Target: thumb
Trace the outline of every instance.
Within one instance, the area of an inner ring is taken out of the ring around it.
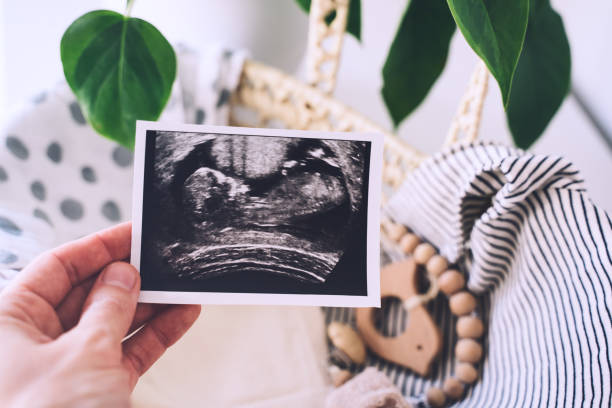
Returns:
[[[102,271],[85,302],[81,318],[76,330],[97,330],[101,328],[110,335],[113,342],[120,343],[125,336],[132,322],[137,304],[138,295],[140,286],[140,278],[137,270],[130,264],[123,262],[116,262],[109,265]]]

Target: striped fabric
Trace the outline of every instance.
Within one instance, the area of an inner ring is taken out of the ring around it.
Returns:
[[[467,287],[478,297],[477,312],[483,319],[487,328],[483,342],[485,354],[478,381],[455,406],[462,407],[512,407],[611,406],[612,311],[612,222],[609,216],[590,201],[578,171],[571,163],[560,157],[528,154],[512,148],[483,143],[457,147],[434,156],[413,172],[384,209],[391,218],[407,226],[439,248],[440,252],[467,274]],[[444,346],[428,378],[423,378],[408,370],[370,355],[367,364],[377,366],[395,382],[409,400],[418,406],[426,406],[423,394],[431,384],[439,386],[454,372],[455,317],[450,314],[445,296],[441,295],[427,306],[444,333]],[[378,325],[382,332],[391,335],[402,330],[407,317],[398,300],[386,299]],[[327,321],[336,320],[354,322],[352,310],[332,308],[325,311]],[[399,260],[402,255],[392,246],[385,251],[391,260]]]

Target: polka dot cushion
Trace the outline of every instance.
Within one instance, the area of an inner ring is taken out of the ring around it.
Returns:
[[[41,252],[65,242],[131,218],[132,152],[97,134],[88,124],[68,85],[61,82],[52,90],[41,93],[17,115],[12,118],[0,135],[0,288],[35,256]],[[245,54],[212,47],[199,55],[181,45],[177,48],[178,64],[178,76],[169,101],[160,121],[217,124],[226,124],[229,112],[227,101],[231,92],[237,85]]]

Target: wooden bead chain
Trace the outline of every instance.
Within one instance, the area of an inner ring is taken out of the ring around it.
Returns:
[[[446,258],[438,254],[435,248],[431,244],[422,242],[418,236],[408,231],[403,225],[386,220],[384,227],[387,237],[396,244],[405,255],[411,255],[417,264],[424,265],[428,275],[437,288],[448,296],[450,309],[453,314],[459,317],[456,324],[456,328],[459,339],[455,346],[455,353],[458,363],[455,368],[454,376],[446,379],[442,388],[430,387],[426,392],[427,402],[434,407],[442,407],[450,400],[458,400],[464,393],[466,386],[474,383],[478,377],[478,372],[475,366],[481,359],[483,355],[483,348],[477,340],[484,334],[484,325],[481,319],[473,314],[476,307],[476,299],[465,287],[465,278],[458,270],[448,268],[449,264]]]

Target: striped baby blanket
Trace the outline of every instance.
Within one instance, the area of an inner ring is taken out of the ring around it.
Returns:
[[[611,406],[612,310],[612,220],[589,199],[578,171],[571,163],[561,157],[531,154],[512,148],[486,143],[456,146],[429,159],[407,177],[405,182],[383,209],[390,218],[405,225],[434,245],[466,274],[468,287],[478,298],[477,312],[487,327],[483,342],[485,352],[477,383],[468,389],[464,399],[453,405],[459,407],[514,407]],[[445,296],[441,294],[427,306],[443,333],[443,348],[432,368],[431,377],[423,378],[407,369],[370,355],[366,364],[376,366],[388,375],[415,406],[427,406],[424,393],[430,385],[440,386],[454,371],[455,317],[450,314]],[[397,300],[385,299],[379,327],[383,334],[392,335],[402,331],[409,317]],[[337,320],[355,323],[351,309],[331,308],[325,310],[327,322]],[[391,246],[386,252],[391,261],[401,259],[402,254]]]

